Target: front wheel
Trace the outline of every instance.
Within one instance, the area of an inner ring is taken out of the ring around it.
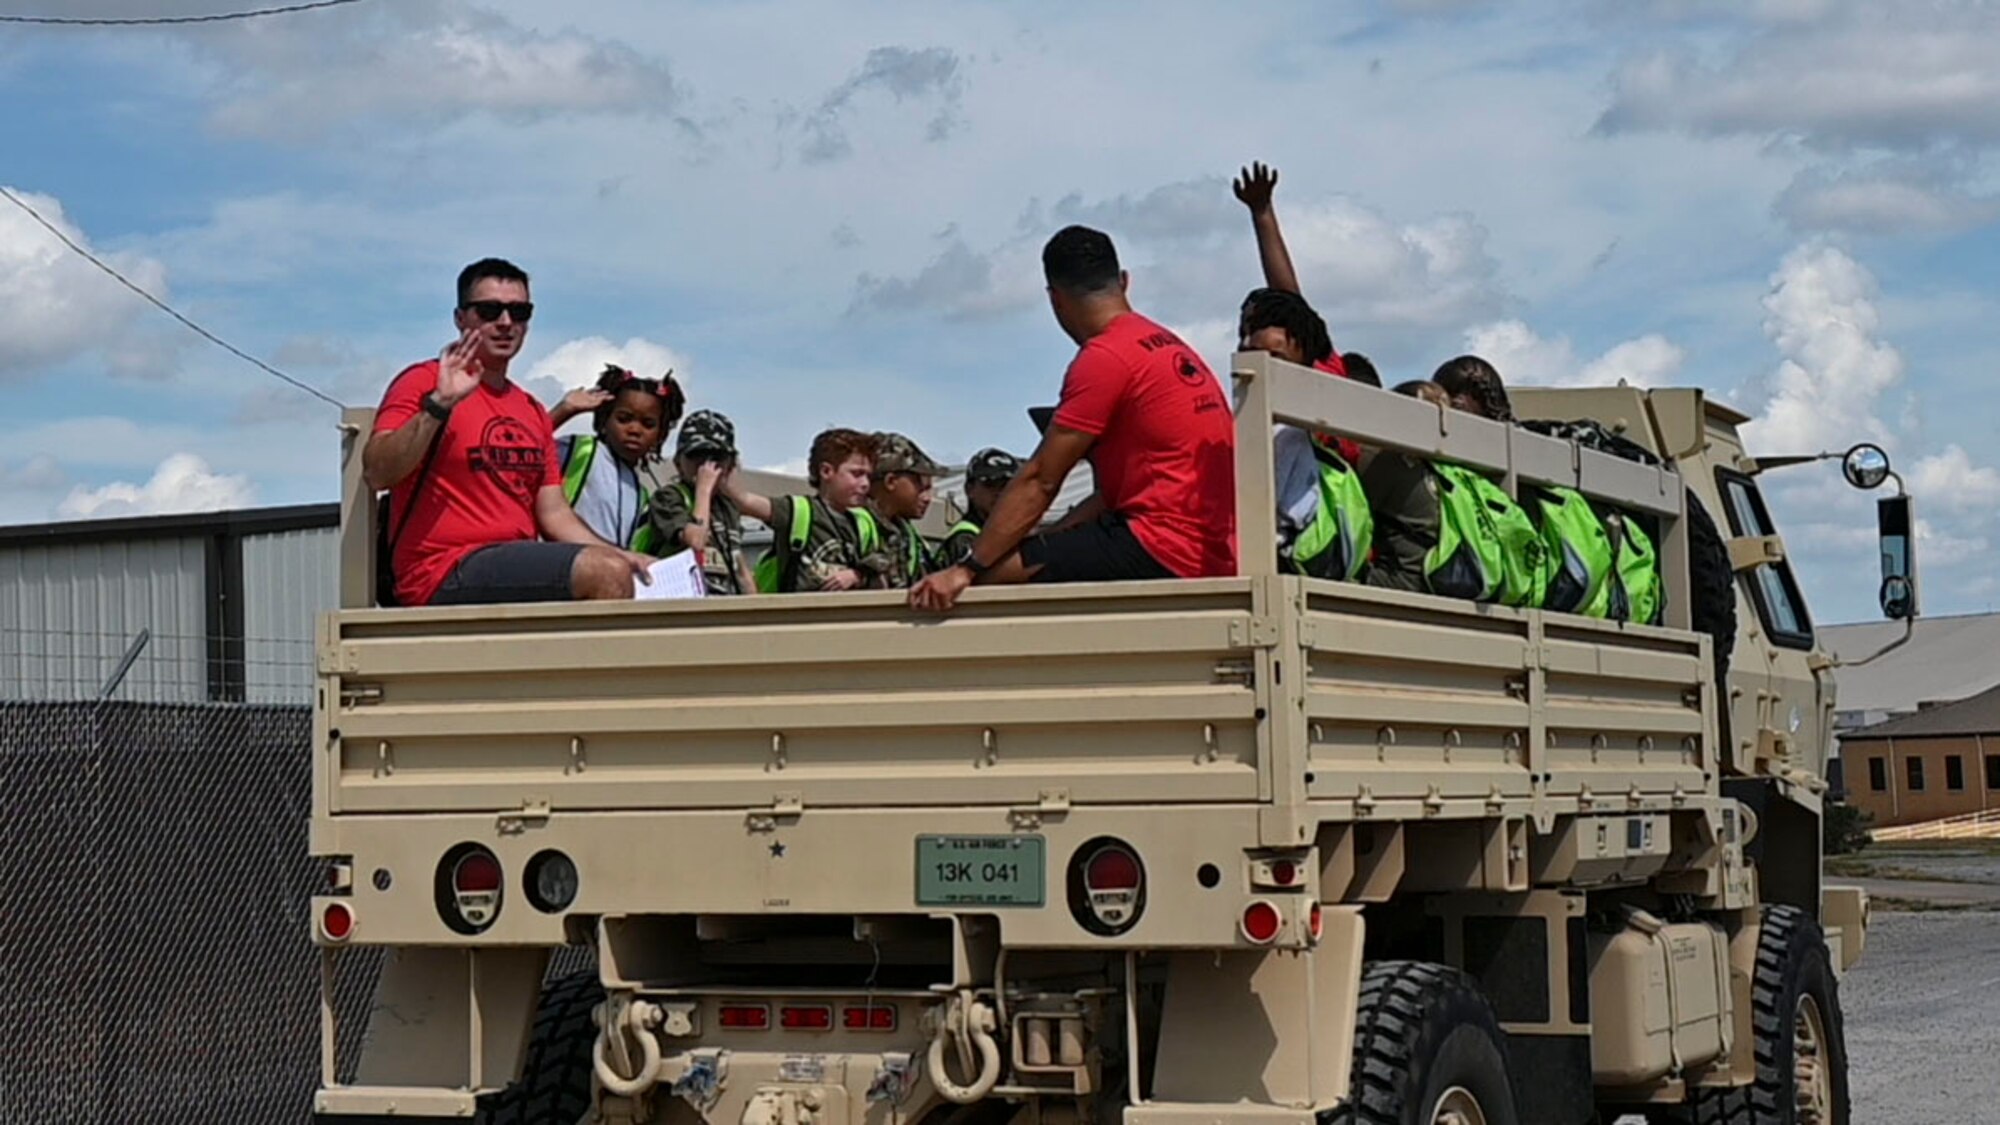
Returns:
[[[1809,915],[1794,906],[1765,906],[1760,928],[1753,985],[1755,1081],[1742,1089],[1698,1090],[1689,1103],[1695,1125],[1849,1125],[1849,1094],[1843,1023],[1835,978],[1821,930]]]
[[[1426,962],[1390,961],[1367,964],[1362,977],[1348,1099],[1325,1119],[1329,1125],[1518,1125],[1506,1065],[1505,1042],[1490,1004],[1469,977],[1455,968]]]

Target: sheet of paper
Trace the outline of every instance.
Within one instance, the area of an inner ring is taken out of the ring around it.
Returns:
[[[659,559],[648,568],[651,584],[637,584],[635,590],[635,599],[642,600],[700,598],[705,596],[705,583],[696,553],[692,550],[685,550],[677,554]]]

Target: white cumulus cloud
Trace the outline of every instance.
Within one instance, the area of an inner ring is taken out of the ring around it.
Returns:
[[[1543,337],[1517,318],[1483,324],[1466,331],[1467,350],[1492,362],[1508,383],[1527,386],[1574,387],[1615,385],[1621,382],[1640,387],[1654,387],[1670,383],[1685,361],[1685,351],[1659,334],[1649,334],[1620,343],[1587,362],[1579,359],[1568,336]]]
[[[593,385],[607,364],[615,364],[643,377],[656,379],[670,371],[685,393],[689,390],[689,365],[686,359],[669,347],[641,338],[631,338],[619,344],[601,336],[569,340],[532,364],[524,374],[515,377],[526,390],[552,408],[571,389]],[[573,421],[565,430],[588,429],[589,418],[585,416]]]
[[[232,509],[250,506],[255,501],[256,487],[246,476],[213,473],[203,458],[182,452],[165,458],[149,480],[140,484],[118,481],[94,489],[77,486],[57,506],[58,517],[81,519]]]
[[[1829,242],[1813,241],[1794,249],[1782,262],[1764,299],[1765,329],[1783,358],[1772,378],[1770,400],[1748,432],[1749,439],[1769,454],[1829,451],[1871,437],[1892,444],[1891,429],[1879,416],[1882,397],[1903,382],[1906,364],[1898,351],[1875,337],[1880,325],[1875,276],[1847,253]]]
[[[20,209],[0,199],[0,379],[27,374],[89,353],[111,359],[136,317],[146,308],[139,299],[72,251]],[[93,249],[84,233],[67,219],[60,200],[13,188],[14,193],[73,241],[92,250],[136,284],[157,296],[165,296],[166,270],[158,261],[139,255]]]

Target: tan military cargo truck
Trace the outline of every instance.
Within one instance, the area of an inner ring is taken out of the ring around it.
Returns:
[[[1736,430],[1745,418],[1691,390],[1520,391],[1522,416],[1596,420],[1664,459],[1647,465],[1248,354],[1237,355],[1241,576],[1229,579],[973,590],[948,618],[913,615],[895,593],[407,610],[371,609],[373,502],[358,473],[366,416],[354,416],[346,453],[344,606],[320,623],[312,846],[330,873],[311,920],[324,960],[322,1120],[884,1125],[999,1123],[1568,1125],[1636,1112],[1736,1125],[1848,1119],[1838,975],[1862,953],[1868,907],[1861,892],[1821,886],[1819,827],[1834,685]],[[1645,626],[1280,575],[1276,564],[1271,433],[1274,418],[1485,471],[1510,488],[1562,484],[1658,527],[1666,624]],[[343,1025],[333,998],[344,971],[381,965],[366,1030]],[[560,977],[548,968],[565,946],[594,952],[594,970]]]

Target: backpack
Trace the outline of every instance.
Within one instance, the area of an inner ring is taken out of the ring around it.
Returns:
[[[810,535],[812,516],[812,501],[807,496],[788,496],[792,514],[785,543],[775,544],[760,557],[753,569],[754,584],[760,593],[788,592],[795,579],[797,562]],[[872,514],[865,509],[857,508],[852,513],[859,529],[861,550],[866,555],[879,547],[879,531]]]
[[[1534,490],[1533,509],[1547,558],[1548,582],[1542,605],[1545,609],[1599,618],[1610,616],[1616,582],[1616,554],[1610,533],[1589,500],[1573,488],[1553,486]]]
[[[1319,505],[1313,520],[1283,552],[1282,561],[1289,570],[1304,576],[1352,581],[1357,580],[1372,553],[1374,523],[1371,508],[1356,471],[1332,444],[1313,437],[1312,448],[1318,464]]]
[[[1507,493],[1478,472],[1459,466],[1440,463],[1430,466],[1439,508],[1438,541],[1425,560],[1426,581],[1433,593],[1517,607],[1540,606],[1547,586],[1546,550],[1536,526]]]
[[[1654,538],[1645,519],[1631,513],[1606,507],[1600,519],[1615,548],[1609,602],[1603,616],[1616,620],[1655,625],[1662,619],[1665,597]],[[1642,446],[1590,419],[1569,421],[1523,420],[1521,427],[1626,460],[1648,465],[1661,465],[1661,459]]]
[[[563,486],[565,500],[573,508],[586,485],[600,443],[596,435],[581,434],[561,440],[568,441],[568,452],[564,459]],[[634,475],[639,482],[638,516],[631,542],[619,545],[637,552],[653,554],[658,539],[647,517],[652,493],[644,487],[644,481],[635,468]],[[693,503],[692,494],[688,493],[690,507]]]
[[[1662,619],[1665,597],[1655,543],[1637,517],[1615,510],[1605,519],[1616,545],[1615,579],[1608,615],[1615,619],[1643,624],[1657,624]]]

